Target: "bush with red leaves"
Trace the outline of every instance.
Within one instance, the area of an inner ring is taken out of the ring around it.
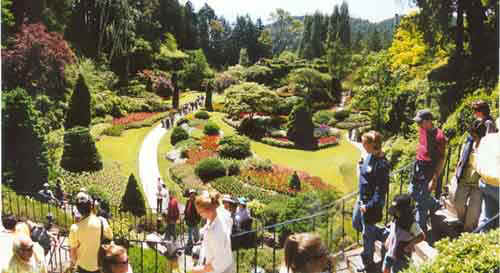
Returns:
[[[65,90],[66,82],[64,73],[65,65],[75,62],[75,58],[74,54],[60,33],[48,32],[46,28],[43,24],[38,23],[36,24],[23,25],[20,30],[8,43],[7,49],[2,51],[2,89],[9,90],[19,86],[22,87],[31,94],[39,93],[42,90],[53,96],[61,96]]]

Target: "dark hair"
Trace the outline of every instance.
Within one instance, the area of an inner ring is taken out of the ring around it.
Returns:
[[[484,137],[486,134],[486,130],[487,130],[486,126],[484,122],[480,120],[474,120],[470,127],[469,128],[469,132],[472,136],[472,134],[476,134],[480,138]]]
[[[477,100],[479,101],[474,101],[472,104],[472,108],[476,111],[483,113],[486,117],[490,117],[490,109],[488,103],[482,100]]]
[[[77,209],[80,214],[85,217],[86,215],[87,217],[90,213],[92,208],[92,206],[91,202],[88,202],[84,203],[77,203],[76,206]]]
[[[407,194],[402,194],[394,197],[392,205],[389,209],[389,213],[394,216],[394,218],[396,225],[405,230],[410,231],[411,225],[415,222],[414,217],[414,205],[413,207],[411,196]]]
[[[294,234],[289,236],[285,242],[284,247],[285,262],[285,266],[289,269],[291,268],[294,272],[306,272],[308,264],[316,262],[318,257],[322,257],[328,255],[328,252],[326,248],[323,244],[319,236],[311,233],[301,233],[299,234]]]
[[[10,214],[6,214],[2,219],[2,222],[4,227],[9,230],[14,230],[15,227],[17,223],[17,220],[14,215]]]
[[[116,264],[116,259],[123,254],[127,253],[126,249],[122,246],[111,243],[112,244],[102,245],[100,251],[99,256],[99,263],[102,267],[102,272],[105,273],[111,273],[112,269],[111,268],[113,264]]]

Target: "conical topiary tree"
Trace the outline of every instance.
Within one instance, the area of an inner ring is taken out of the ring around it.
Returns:
[[[74,91],[72,95],[68,113],[67,114],[65,125],[65,128],[69,129],[78,126],[89,127],[91,120],[91,108],[90,110],[91,97],[88,86],[83,75],[80,74]]]
[[[128,211],[137,216],[144,216],[146,213],[145,200],[143,195],[140,189],[137,181],[134,175],[130,174],[128,181],[127,186],[125,193],[122,198],[121,205],[121,209],[124,211]]]
[[[314,137],[314,125],[312,119],[312,115],[309,108],[304,102],[295,106],[289,116],[289,122],[287,125],[288,129],[287,133],[287,137],[293,141],[297,147],[305,149],[314,149],[316,146],[316,141]]]
[[[78,126],[66,131],[64,137],[64,149],[61,161],[61,167],[71,172],[94,171],[101,170],[103,166],[100,155],[97,150],[94,140],[90,134],[89,128]]]
[[[290,189],[298,191],[302,190],[301,189],[301,184],[300,179],[297,173],[298,172],[294,172],[290,179],[289,184]]]

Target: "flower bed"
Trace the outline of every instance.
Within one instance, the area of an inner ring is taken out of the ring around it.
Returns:
[[[217,179],[211,182],[210,185],[215,189],[222,194],[229,194],[233,196],[239,197],[243,197],[247,198],[251,200],[255,199],[266,204],[276,200],[284,200],[285,196],[280,194],[274,194],[260,190],[260,189],[252,187],[243,183],[238,179],[234,177],[225,176]]]
[[[327,137],[323,137],[318,139],[318,147],[319,149],[333,146],[338,144],[338,138],[335,136],[329,136]]]
[[[261,139],[261,142],[273,146],[285,148],[294,148],[295,146],[294,142],[291,141],[286,138],[280,137],[265,137]]]
[[[215,156],[218,153],[216,153],[218,146],[219,136],[215,135],[217,136],[204,136],[201,140],[201,146],[192,148],[190,149],[186,152],[188,160],[187,161],[188,164],[194,165],[196,164],[203,159]]]
[[[124,125],[135,122],[142,121],[151,117],[159,113],[155,112],[151,113],[145,112],[139,112],[137,113],[133,113],[126,116],[127,117],[117,118],[113,119],[112,124],[115,125]]]

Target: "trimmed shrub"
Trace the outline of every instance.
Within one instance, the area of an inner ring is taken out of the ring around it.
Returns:
[[[347,118],[350,114],[350,111],[348,110],[342,109],[344,110],[337,110],[334,114],[335,119],[339,120],[343,120]]]
[[[84,77],[82,74],[80,74],[74,91],[71,98],[70,107],[66,119],[65,128],[71,128],[77,126],[88,127],[91,122],[91,111],[90,107],[91,101],[91,97],[88,86]]]
[[[158,272],[158,268],[161,272],[172,272],[167,268],[171,267],[166,257],[156,252],[156,250],[145,248],[141,249],[141,247],[134,246],[128,249],[128,253],[129,259],[129,263],[132,267],[133,272],[153,273]]]
[[[295,171],[294,174],[290,177],[289,185],[290,189],[298,191],[302,190],[301,189],[301,182],[299,178],[299,177]]]
[[[262,138],[266,135],[267,131],[267,126],[265,121],[261,119],[255,119],[248,117],[244,119],[243,120],[238,128],[238,133],[244,135],[245,135],[253,139],[257,139],[257,140]]]
[[[113,126],[112,126],[103,130],[102,134],[110,136],[121,136],[121,135],[125,129],[125,125],[115,125]]]
[[[245,72],[245,77],[248,82],[255,82],[261,84],[268,85],[271,83],[272,79],[272,71],[269,67],[260,65],[255,65],[248,67],[246,71]]]
[[[272,171],[272,163],[269,159],[265,159],[253,158],[253,157],[245,160],[244,164],[246,168],[259,171]]]
[[[226,136],[219,141],[219,145],[218,152],[221,157],[228,158],[243,159],[247,157],[251,156],[250,143],[249,139],[245,137],[236,135]]]
[[[336,116],[334,115],[338,112],[333,113],[335,112],[324,110],[322,110],[317,112],[313,115],[313,119],[314,123],[319,124],[327,124]]]
[[[184,123],[188,123],[189,125],[189,120],[186,118],[183,117],[181,118],[176,122],[176,126],[179,126],[183,124]]]
[[[317,144],[313,134],[314,132],[314,125],[312,121],[312,116],[309,108],[305,104],[301,104],[294,107],[289,117],[288,129],[287,134],[288,138],[294,142],[296,146],[305,149],[314,149]]]
[[[205,135],[218,135],[219,133],[219,129],[220,129],[218,125],[214,123],[209,121],[204,127],[204,131],[203,131]]]
[[[64,149],[61,161],[61,167],[71,172],[94,171],[102,170],[103,166],[100,155],[97,150],[94,140],[92,137],[88,128],[78,126],[68,130],[64,136]]]
[[[181,127],[180,126],[176,126],[173,130],[172,134],[171,135],[171,144],[174,145],[179,142],[183,140],[185,140],[189,138],[189,136],[188,132]]]
[[[226,171],[223,164],[219,159],[213,158],[208,158],[199,162],[197,166],[195,168],[195,173],[202,181],[207,182],[211,180],[215,179],[219,177],[225,176],[226,172]]]
[[[121,209],[125,211],[129,211],[136,216],[144,216],[146,213],[145,200],[141,190],[140,189],[137,181],[134,175],[130,174],[128,181],[126,190],[123,196],[121,204]]]
[[[199,111],[195,113],[194,117],[198,119],[205,119],[205,120],[210,118],[210,116],[208,112],[204,111]]]
[[[450,238],[443,239],[435,244],[438,252],[438,256],[430,262],[424,264],[417,267],[413,265],[402,272],[408,273],[450,273],[499,272],[500,266],[498,262],[500,259],[500,246],[497,241],[500,235],[500,228],[487,233],[476,234],[470,233],[464,233],[457,239],[451,242]]]
[[[262,138],[260,141],[266,144],[273,146],[285,148],[294,148],[295,146],[294,142],[287,140],[286,141],[274,138],[268,137],[264,137],[266,138]]]

